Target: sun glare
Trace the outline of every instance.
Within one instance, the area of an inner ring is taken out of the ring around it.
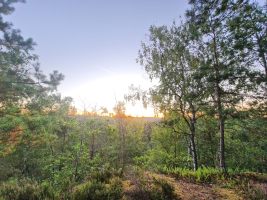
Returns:
[[[111,114],[113,112],[113,108],[117,101],[124,101],[124,95],[129,93],[129,87],[132,83],[136,86],[142,85],[142,88],[146,89],[151,86],[150,81],[139,75],[131,74],[121,74],[119,75],[111,75],[107,76],[97,79],[86,82],[78,88],[72,91],[69,91],[67,95],[72,96],[74,100],[75,107],[79,110],[90,110],[94,108],[106,107]],[[144,108],[141,102],[138,102],[133,105],[131,102],[126,102],[126,114],[128,115],[142,117],[154,117],[154,111],[152,107]]]

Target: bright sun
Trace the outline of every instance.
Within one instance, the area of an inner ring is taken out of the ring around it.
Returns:
[[[100,78],[95,80],[89,81],[85,83],[80,87],[73,91],[69,91],[67,95],[68,95],[74,98],[74,102],[76,107],[80,110],[86,109],[89,110],[94,107],[99,107],[103,106],[107,108],[109,112],[113,112],[113,108],[117,101],[121,101],[124,100],[124,95],[129,92],[129,87],[132,83],[136,86],[142,85],[142,88],[146,89],[151,86],[150,81],[146,79],[139,75],[121,74],[119,75],[111,75]],[[154,111],[152,107],[144,108],[143,107],[141,102],[134,105],[130,103],[126,103],[126,114],[128,115],[141,117],[144,116],[148,117],[154,116]]]

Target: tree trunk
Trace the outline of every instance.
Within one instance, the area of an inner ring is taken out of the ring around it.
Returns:
[[[197,153],[195,139],[195,124],[194,120],[192,120],[191,124],[190,133],[190,137],[191,149],[193,164],[193,168],[195,172],[198,168],[198,164]]]
[[[226,171],[225,156],[225,149],[224,134],[224,123],[225,123],[223,118],[220,117],[220,143],[220,166],[221,170],[225,171],[224,172]]]
[[[260,58],[262,59],[262,63],[265,71],[265,77],[267,80],[267,65],[266,54],[264,52],[264,48],[261,41],[262,39],[256,32],[257,43],[259,51],[258,53]]]
[[[74,174],[73,176],[75,181],[77,181],[78,174],[78,170],[80,158],[82,151],[81,153],[82,149],[83,141],[81,138],[80,142],[80,146],[79,151],[76,156],[74,163],[75,167],[74,165],[75,169]]]
[[[220,138],[219,147],[219,166],[221,170],[226,171],[225,156],[225,150],[224,133],[225,120],[224,117],[223,108],[221,100],[221,90],[219,84],[219,82],[216,82],[215,90],[217,111],[218,115],[219,131]],[[216,75],[218,72],[219,71],[216,71]],[[217,77],[216,79],[218,79]]]
[[[221,101],[222,99],[222,91],[220,85],[221,80],[220,75],[220,68],[219,57],[217,49],[216,33],[214,29],[213,30],[213,38],[214,46],[213,44],[214,52],[214,61],[215,83],[215,95],[218,118],[219,126],[220,137],[219,148],[219,165],[220,169],[226,172],[225,155],[224,133],[224,120],[223,106]]]
[[[196,112],[193,106],[191,104],[192,116],[193,117],[186,118],[186,117],[183,111],[183,117],[186,123],[187,124],[190,131],[189,138],[189,154],[191,155],[193,163],[193,168],[195,172],[198,168],[198,163],[197,152],[195,140],[195,136],[196,130],[195,131],[196,119]]]
[[[121,136],[122,138],[121,151],[121,160],[122,170],[124,168],[125,158],[125,132],[123,128],[122,131],[121,135],[122,134]]]
[[[125,137],[126,131],[124,121],[123,119],[119,119],[119,127],[120,143],[120,164],[123,170],[124,167],[125,161]]]
[[[216,80],[217,80],[215,84],[216,84],[215,87],[216,103],[218,116],[219,130],[220,139],[219,146],[219,166],[222,171],[226,172],[225,155],[225,150],[224,133],[225,120],[224,117],[223,108],[221,100],[221,89],[219,85],[219,71],[217,67],[216,70]]]
[[[95,151],[95,135],[93,132],[92,137],[91,144],[90,147],[89,158],[91,161],[94,157]]]
[[[174,149],[174,156],[176,159],[177,155],[177,145],[175,140]]]

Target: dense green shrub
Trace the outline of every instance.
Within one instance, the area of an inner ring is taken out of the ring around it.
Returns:
[[[165,166],[170,167],[172,168],[177,166],[184,167],[184,168],[189,166],[192,160],[188,159],[188,155],[181,153],[182,154],[178,157],[175,157],[175,156],[169,153],[158,148],[156,148],[154,149],[148,150],[144,155],[135,157],[134,160],[136,165],[143,168],[150,170],[159,169]]]
[[[156,194],[156,197],[152,199],[170,200],[172,200],[179,199],[175,193],[174,187],[166,181],[161,179],[154,179],[154,184],[160,188],[155,187],[157,188],[153,189],[157,191],[151,191]]]
[[[92,170],[88,178],[90,179],[94,179],[100,182],[108,182],[109,180],[110,179],[115,175],[116,171],[115,169],[111,168],[108,166],[107,167],[99,168],[94,169],[96,170]]]
[[[102,182],[98,180],[95,179],[79,185],[74,188],[73,196],[73,200],[104,200],[102,199],[111,200],[118,200],[122,198],[122,183],[120,179],[115,177],[109,180],[108,183]]]
[[[9,200],[37,200],[41,199],[43,200],[48,199],[52,199],[54,198],[54,194],[51,187],[48,183],[39,184],[35,181],[28,179],[23,179],[21,180],[11,180],[7,182],[1,184],[0,189],[0,199]]]

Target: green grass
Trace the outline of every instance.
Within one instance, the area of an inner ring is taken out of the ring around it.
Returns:
[[[162,167],[164,168],[160,169],[160,172],[165,174],[169,174],[177,178],[178,179],[182,179],[187,180],[192,182],[207,183],[216,182],[219,180],[223,180],[227,177],[226,176],[221,170],[214,168],[205,168],[207,167],[200,168],[196,171],[191,170],[186,168],[174,168]],[[233,172],[228,172],[231,173]]]
[[[178,179],[182,179],[187,180],[192,182],[205,183],[220,183],[220,182],[228,180],[228,181],[235,180],[239,181],[240,180],[254,180],[260,182],[267,182],[267,174],[258,173],[254,172],[250,172],[246,170],[242,170],[236,169],[238,170],[228,169],[226,174],[219,169],[217,168],[202,167],[195,171],[185,168],[181,168],[177,167],[175,168],[165,167],[161,167],[159,171],[160,173],[172,175]]]

